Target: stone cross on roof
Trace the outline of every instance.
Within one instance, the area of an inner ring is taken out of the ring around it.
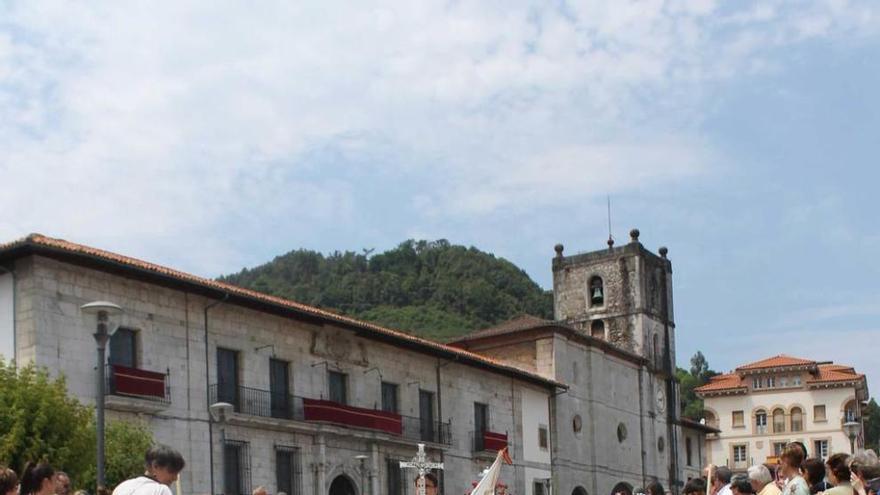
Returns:
[[[418,477],[417,495],[426,495],[425,480],[425,474],[431,469],[444,469],[443,463],[429,462],[426,457],[424,450],[425,444],[419,442],[418,447],[418,454],[410,461],[400,461],[400,468],[413,468],[418,470]]]

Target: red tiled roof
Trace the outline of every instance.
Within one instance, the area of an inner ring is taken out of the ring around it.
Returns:
[[[425,351],[437,351],[457,356],[471,362],[501,371],[518,375],[531,380],[565,388],[564,384],[540,375],[485,356],[399,331],[387,328],[286,299],[269,295],[218,281],[201,277],[130,257],[60,239],[53,238],[34,233],[22,239],[0,245],[0,254],[26,247],[38,247],[75,255],[82,255],[110,264],[117,264],[122,266],[163,276],[177,281],[214,289],[228,294],[291,310],[324,320],[364,330],[370,333],[419,347]]]
[[[746,386],[739,375],[735,374],[723,374],[711,378],[710,382],[694,389],[695,392],[712,392],[726,390],[733,390],[743,388]]]
[[[551,320],[547,320],[530,315],[524,314],[507,321],[501,323],[495,326],[475,331],[451,342],[464,342],[489,337],[522,331],[551,326],[565,326]]]
[[[860,380],[864,378],[864,375],[856,373],[852,367],[840,365],[829,364],[827,365],[820,365],[818,377],[808,380],[807,383],[816,383],[835,382]]]
[[[738,367],[736,371],[743,370],[751,370],[767,368],[773,368],[791,366],[798,366],[816,364],[816,362],[812,360],[799,358],[790,356],[783,354],[764,359]]]

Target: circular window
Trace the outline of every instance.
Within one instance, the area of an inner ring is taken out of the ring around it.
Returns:
[[[661,452],[663,452],[665,447],[665,443],[664,436],[663,438],[662,436],[658,438],[658,450]]]
[[[617,428],[617,437],[619,441],[619,442],[623,442],[627,437],[627,431],[626,426],[622,423],[620,423]]]
[[[573,430],[575,433],[579,433],[582,429],[582,419],[580,415],[575,415],[572,420],[572,426]]]

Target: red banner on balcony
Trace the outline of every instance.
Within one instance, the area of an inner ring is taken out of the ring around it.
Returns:
[[[486,431],[483,434],[483,448],[488,451],[499,451],[508,446],[508,438],[507,434],[503,434]]]
[[[383,411],[352,407],[329,401],[303,398],[304,410],[304,420],[309,421],[322,421],[356,427],[382,431],[397,435],[402,435],[402,419],[400,415]]]
[[[165,374],[148,371],[116,365],[112,365],[113,392],[120,394],[140,396],[163,399],[165,398]]]

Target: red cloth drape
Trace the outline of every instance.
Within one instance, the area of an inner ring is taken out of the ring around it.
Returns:
[[[165,399],[165,376],[164,374],[116,365],[112,365],[113,383],[115,392],[121,394],[151,397]]]
[[[508,446],[508,438],[507,434],[503,434],[486,431],[483,434],[483,446],[485,450],[492,451],[498,451]]]
[[[303,400],[305,421],[324,421],[339,424],[383,431],[397,435],[402,435],[402,419],[400,415],[388,412],[348,406],[330,401],[304,398]]]

